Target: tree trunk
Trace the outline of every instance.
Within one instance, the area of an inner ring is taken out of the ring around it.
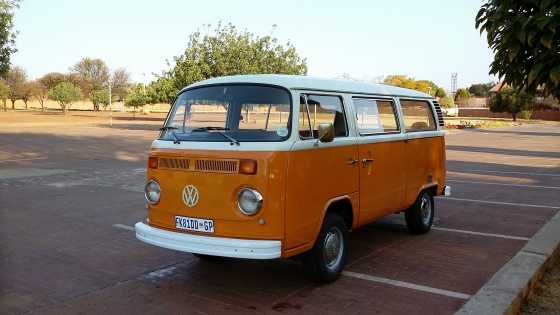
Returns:
[[[517,113],[512,113],[512,118],[515,123],[516,121]]]
[[[12,110],[15,110],[15,102],[16,100],[15,99],[11,99],[12,106]]]
[[[26,100],[24,100],[25,108],[25,110],[28,110],[28,101]]]
[[[42,111],[44,112],[45,110],[44,104],[44,100],[40,99],[39,101],[41,106]]]

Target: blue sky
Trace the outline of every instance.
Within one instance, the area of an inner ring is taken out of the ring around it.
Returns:
[[[92,0],[23,0],[21,8],[16,12],[17,46],[19,50],[12,58],[13,64],[24,67],[32,79],[51,71],[66,72],[69,67],[85,56],[103,58],[112,69],[126,67],[135,81],[144,82],[152,79],[152,73],[158,73],[167,68],[166,60],[182,53],[186,47],[188,36],[198,29],[205,31],[204,25],[230,22],[240,28],[244,28],[258,35],[274,34],[281,42],[291,41],[308,63],[309,75],[330,78],[338,77],[345,73],[355,78],[369,80],[383,75],[404,74],[419,79],[428,79],[449,90],[451,72],[458,72],[458,87],[496,79],[488,75],[488,67],[492,59],[492,53],[488,48],[485,40],[474,27],[474,18],[483,0],[363,1],[293,1],[289,0],[277,1],[182,1],[162,0],[158,1]]]

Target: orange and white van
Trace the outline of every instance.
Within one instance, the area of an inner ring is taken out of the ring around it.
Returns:
[[[285,258],[300,255],[307,271],[324,281],[332,281],[338,277],[346,262],[348,232],[390,214],[404,212],[409,230],[416,235],[430,231],[434,216],[434,196],[450,194],[450,188],[446,185],[445,146],[442,115],[439,105],[431,96],[417,91],[384,85],[283,75],[243,75],[215,78],[199,82],[182,89],[166,119],[159,138],[153,142],[149,156],[145,194],[148,211],[146,220],[135,225],[136,237],[143,242],[170,249],[192,253],[201,258],[216,256],[257,259]]]

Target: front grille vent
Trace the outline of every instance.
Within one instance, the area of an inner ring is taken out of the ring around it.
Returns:
[[[444,116],[443,118],[443,113],[440,106],[438,102],[434,100],[433,103],[437,115],[438,121],[438,125],[442,127],[445,127]]]
[[[159,167],[161,168],[174,169],[179,169],[188,170],[189,168],[189,164],[190,164],[188,159],[168,158],[159,158]]]
[[[202,159],[197,159],[195,162],[195,171],[211,172],[228,173],[238,173],[239,167],[239,160],[224,160]]]

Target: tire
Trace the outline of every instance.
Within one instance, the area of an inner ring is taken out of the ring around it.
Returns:
[[[433,223],[434,215],[435,211],[434,206],[434,199],[431,193],[425,190],[419,194],[417,199],[413,205],[405,211],[405,217],[408,229],[411,233],[416,234],[425,234],[430,230]]]
[[[314,280],[325,283],[331,282],[338,279],[346,263],[348,247],[347,243],[348,235],[348,229],[343,218],[338,214],[331,212],[326,215],[320,232],[315,242],[314,246],[310,251],[303,255],[303,264],[305,272]]]

